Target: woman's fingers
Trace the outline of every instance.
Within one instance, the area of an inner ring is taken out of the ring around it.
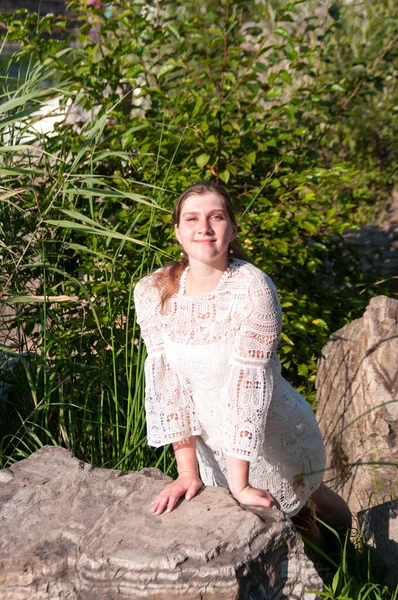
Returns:
[[[259,500],[259,504],[268,508],[270,508],[272,505],[272,501],[265,497],[260,499]]]
[[[269,508],[274,506],[279,508],[279,503],[275,499],[270,492],[256,488],[254,488],[249,485],[238,494],[235,494],[235,497],[240,503],[255,506],[263,506]]]
[[[276,502],[272,495],[269,492],[265,491],[264,491],[264,497],[265,505],[269,507],[270,507],[276,504]]]
[[[181,496],[183,494],[177,494],[179,495],[174,494],[172,496],[171,494],[168,500],[166,512],[170,512],[174,509],[175,505]]]
[[[166,509],[168,513],[173,509],[177,501],[182,494],[180,493],[176,493],[174,490],[166,490],[156,497],[152,505],[152,511],[156,514],[162,514]]]
[[[202,484],[199,478],[195,478],[194,480],[182,481],[177,480],[165,488],[161,493],[157,495],[152,503],[152,512],[158,515],[162,514],[164,511],[171,512],[174,508],[178,500],[185,494],[185,498],[189,500],[195,496],[198,491],[202,486]]]
[[[275,507],[279,509],[280,509],[280,506],[278,502],[268,491],[264,491],[264,499],[263,497],[264,502],[264,506],[268,507],[269,508]]]
[[[201,489],[202,485],[200,481],[197,480],[192,482],[185,496],[185,499],[189,501],[190,500],[195,496],[200,489]]]
[[[156,497],[152,504],[152,511],[156,514],[161,514],[165,509],[167,505],[168,501],[168,497],[165,495],[161,495],[157,497]]]

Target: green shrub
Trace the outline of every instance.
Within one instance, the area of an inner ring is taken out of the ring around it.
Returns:
[[[179,191],[198,179],[221,180],[231,191],[239,213],[241,242],[277,284],[285,311],[280,355],[287,378],[313,402],[316,361],[331,331],[360,315],[373,293],[392,293],[392,281],[375,286],[378,278],[362,273],[357,259],[340,243],[344,229],[362,223],[377,211],[396,183],[393,158],[396,154],[397,92],[395,71],[397,19],[389,2],[366,3],[359,13],[355,4],[334,5],[317,16],[312,2],[290,2],[278,9],[272,3],[222,2],[149,3],[121,0],[108,7],[74,3],[75,16],[58,19],[50,14],[40,19],[23,11],[0,17],[8,41],[20,44],[17,52],[2,64],[0,119],[0,199],[1,257],[0,292],[2,301],[16,310],[11,329],[17,332],[17,341],[4,347],[5,352],[30,350],[35,356],[29,367],[27,410],[7,405],[7,415],[14,415],[0,425],[2,467],[47,443],[63,444],[80,457],[98,465],[138,468],[152,463],[173,469],[169,453],[146,448],[143,409],[143,350],[135,324],[131,289],[142,275],[178,253],[170,221],[170,210]],[[86,112],[85,122],[73,123],[61,116],[52,133],[43,135],[32,129],[39,108],[56,99],[61,115],[77,106]],[[23,65],[27,73],[12,80],[8,65]]]

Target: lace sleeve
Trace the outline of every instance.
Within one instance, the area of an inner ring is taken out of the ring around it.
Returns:
[[[149,276],[137,283],[134,292],[134,296],[137,319],[147,350],[147,357],[145,363],[145,403],[148,445],[156,447],[186,439],[193,435],[199,435],[201,431],[197,421],[190,391],[181,377],[172,370],[165,355],[159,317],[160,306],[158,293]]]
[[[250,282],[242,323],[236,338],[234,350],[229,365],[227,384],[223,400],[224,423],[223,440],[225,454],[249,461],[255,461],[262,443],[268,408],[272,397],[273,387],[273,369],[270,363],[271,359],[276,357],[276,350],[281,329],[281,308],[275,287],[269,277],[262,273]]]

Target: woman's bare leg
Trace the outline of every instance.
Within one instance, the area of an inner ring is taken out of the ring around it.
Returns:
[[[310,497],[315,506],[315,516],[337,531],[344,533],[352,527],[352,517],[351,512],[347,504],[342,497],[324,484],[323,482],[321,485]]]
[[[309,540],[318,546],[322,546],[322,536],[320,528],[315,518],[315,512],[309,499],[306,504],[296,516],[292,517],[292,522],[303,537]]]
[[[315,519],[318,518],[342,535],[352,527],[352,516],[348,506],[342,497],[322,483],[320,487],[312,494],[303,508],[292,520],[294,524],[302,535],[320,547],[325,538],[330,538],[330,532]]]

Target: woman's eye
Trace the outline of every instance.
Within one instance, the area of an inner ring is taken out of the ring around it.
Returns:
[[[220,215],[213,215],[212,219],[221,220],[222,218],[222,216]]]

